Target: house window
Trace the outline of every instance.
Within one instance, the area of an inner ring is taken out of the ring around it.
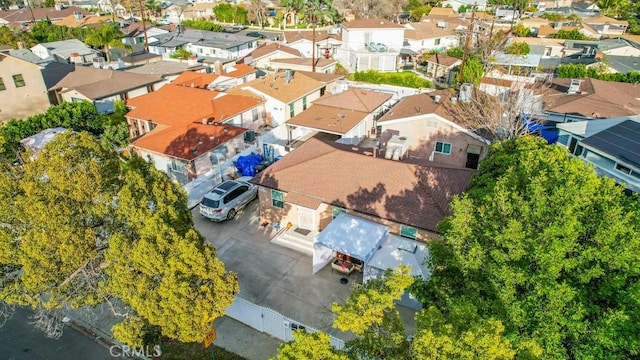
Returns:
[[[272,206],[278,208],[283,209],[284,207],[284,193],[276,190],[271,190]]]
[[[446,154],[450,154],[451,152],[451,144],[449,143],[440,142],[436,142],[435,148],[435,152],[437,153]]]
[[[17,75],[13,75],[13,80],[16,87],[17,88],[26,86],[26,84],[25,82],[22,74],[15,74]]]
[[[435,45],[440,45],[441,40],[442,39],[439,38],[435,39]]]
[[[199,54],[202,54],[203,50],[202,48],[198,48],[197,51]]]
[[[403,225],[401,225],[400,232],[400,236],[403,237],[413,239],[415,240],[417,237],[418,229],[414,227]]]
[[[334,219],[339,215],[342,213],[346,213],[347,211],[346,209],[334,206],[332,208],[332,219]]]
[[[150,121],[146,121],[146,125],[147,131],[148,132],[152,131],[156,126],[156,124],[154,124],[154,123]]]
[[[258,114],[258,110],[259,109],[255,108],[253,109],[252,110],[252,120],[253,122],[258,121],[259,117]]]
[[[568,134],[560,134],[558,138],[557,143],[565,146],[566,147],[568,146],[569,140],[570,135]]]
[[[627,167],[617,163],[615,167],[615,169],[626,174],[630,174],[631,173],[631,169]]]
[[[290,117],[294,117],[295,113],[295,110],[294,103],[290,103],[292,104],[289,104]]]
[[[73,97],[72,96],[71,101],[74,103],[80,103],[84,101],[84,100],[79,98]]]
[[[306,110],[307,108],[307,97],[305,97],[307,96],[303,97],[303,110]]]
[[[170,165],[172,171],[180,173],[186,173],[185,167],[186,167],[184,162],[178,160],[172,159]]]
[[[3,80],[0,76],[0,91],[2,91],[6,90],[6,85],[5,85]]]

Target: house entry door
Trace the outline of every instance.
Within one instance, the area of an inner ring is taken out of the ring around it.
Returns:
[[[480,155],[482,148],[481,146],[477,145],[468,145],[467,150],[466,168],[477,169],[479,164]]]
[[[314,228],[314,210],[299,206],[298,209],[298,228],[309,230],[313,230]]]

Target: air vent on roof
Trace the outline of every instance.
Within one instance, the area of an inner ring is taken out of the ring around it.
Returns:
[[[440,22],[437,22],[437,27],[440,28],[444,28],[442,29],[446,28],[446,22],[442,21],[438,21]]]
[[[387,145],[385,151],[385,159],[400,160],[404,156],[407,150],[407,137],[403,136],[395,135],[387,142]]]

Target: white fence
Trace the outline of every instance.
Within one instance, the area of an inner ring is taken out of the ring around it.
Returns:
[[[254,304],[237,296],[230,307],[226,310],[226,315],[251,327],[283,341],[288,342],[293,340],[293,332],[298,329],[303,329],[310,333],[318,332],[318,330],[299,323],[281,314],[274,310]],[[331,345],[337,349],[343,349],[345,344],[343,340],[330,335]]]

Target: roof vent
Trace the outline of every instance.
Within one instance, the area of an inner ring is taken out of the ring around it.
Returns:
[[[441,99],[441,95],[435,95],[434,98],[433,97],[435,103],[440,103]]]

